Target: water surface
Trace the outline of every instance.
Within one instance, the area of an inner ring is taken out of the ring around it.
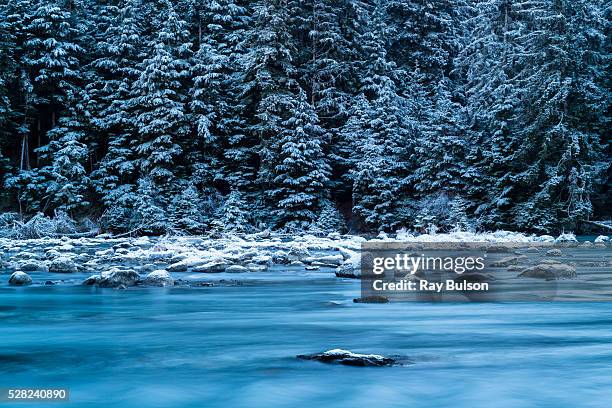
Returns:
[[[494,304],[437,304],[425,303],[353,304],[352,299],[359,296],[359,281],[336,278],[330,268],[319,271],[280,270],[242,275],[243,285],[228,284],[211,287],[133,288],[126,290],[101,289],[68,283],[53,286],[7,287],[8,274],[0,275],[0,387],[70,387],[71,403],[39,406],[104,407],[377,407],[607,407],[612,399],[612,302],[545,302]],[[319,352],[333,348],[405,356],[410,364],[395,367],[365,368],[329,365],[295,359],[296,354]],[[45,273],[31,273],[36,283],[68,277]],[[68,275],[75,284],[89,274]],[[198,274],[218,280],[228,276]],[[13,406],[38,406],[24,403]]]

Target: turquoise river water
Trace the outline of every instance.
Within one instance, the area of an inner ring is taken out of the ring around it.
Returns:
[[[0,402],[0,406],[135,407],[437,407],[608,407],[612,398],[612,302],[426,303],[354,304],[351,299],[359,296],[359,281],[335,278],[332,270],[305,271],[274,269],[269,272],[247,274],[240,285],[230,284],[211,287],[133,288],[126,290],[101,289],[73,284],[9,287],[7,274],[0,274],[0,387],[68,387],[71,401],[62,403],[17,403]],[[361,352],[404,356],[406,365],[376,368],[333,365],[295,359],[296,354],[321,352],[335,347]],[[65,276],[32,272],[34,283]],[[70,276],[76,283],[89,274],[85,273]],[[223,279],[223,273],[212,278]]]

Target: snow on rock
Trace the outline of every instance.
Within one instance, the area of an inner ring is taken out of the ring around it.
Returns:
[[[225,270],[225,272],[230,273],[239,273],[248,272],[249,270],[247,267],[239,265],[230,265],[232,266],[228,266]]]
[[[49,272],[66,273],[72,273],[77,271],[77,266],[71,258],[62,256],[54,259],[50,262],[49,267]]]
[[[224,272],[228,264],[223,259],[218,261],[214,261],[199,265],[192,267],[192,271],[196,272],[215,273]]]
[[[32,279],[28,274],[21,271],[15,271],[9,278],[9,282],[8,280],[9,285],[16,286],[26,286],[31,284],[32,283]]]
[[[19,265],[18,269],[25,272],[39,271],[43,271],[44,272],[48,271],[48,268],[45,262],[34,260],[28,260],[23,262]]]
[[[17,259],[32,260],[40,260],[41,258],[41,256],[37,254],[30,252],[21,252],[19,253],[14,255],[13,258]]]
[[[357,366],[388,366],[396,364],[397,360],[395,359],[375,354],[364,354],[354,353],[350,351],[341,349],[333,349],[321,353],[306,355],[298,355],[297,358],[305,360],[316,360],[324,363]]]
[[[302,259],[302,262],[309,264],[315,263],[333,265],[337,266],[341,265],[344,261],[344,257],[340,254],[336,255],[331,255],[315,256],[309,257]]]
[[[570,233],[565,233],[556,238],[554,242],[557,243],[576,243],[578,242],[574,234]]]
[[[606,243],[610,241],[610,238],[608,236],[600,235],[593,241],[596,243]]]
[[[57,258],[61,256],[61,253],[58,251],[54,249],[50,249],[45,252],[45,257],[48,259],[53,259]]]
[[[109,270],[102,273],[97,283],[99,287],[112,288],[117,288],[121,286],[129,287],[137,284],[140,279],[140,275],[135,271],[131,269],[113,268]]]
[[[144,282],[146,285],[159,286],[174,286],[174,280],[169,273],[165,270],[156,270],[151,272],[145,277]]]

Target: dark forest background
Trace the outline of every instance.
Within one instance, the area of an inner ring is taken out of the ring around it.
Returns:
[[[552,232],[578,228],[581,220],[610,218],[610,2],[598,0],[400,0],[394,1],[326,0],[208,1],[186,0],[0,0],[0,124],[2,203],[7,218],[60,214],[97,220],[106,230],[158,233],[176,230],[198,233],[211,230],[242,231],[266,227],[288,231],[313,230],[374,231],[431,226]]]

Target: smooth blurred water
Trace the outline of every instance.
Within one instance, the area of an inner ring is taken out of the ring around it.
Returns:
[[[19,403],[12,406],[129,407],[495,407],[609,407],[612,400],[612,302],[547,302],[495,304],[430,304],[424,303],[352,304],[352,299],[359,296],[359,281],[335,278],[331,270],[315,272],[279,271],[251,274],[248,281],[238,286],[108,289],[70,285],[14,287],[6,286],[7,274],[0,275],[0,387],[69,387],[71,403]],[[318,352],[339,347],[355,351],[407,356],[410,364],[404,366],[373,368],[339,366],[295,359],[297,354]],[[66,276],[33,273],[36,282]],[[88,274],[69,275],[76,282]]]

